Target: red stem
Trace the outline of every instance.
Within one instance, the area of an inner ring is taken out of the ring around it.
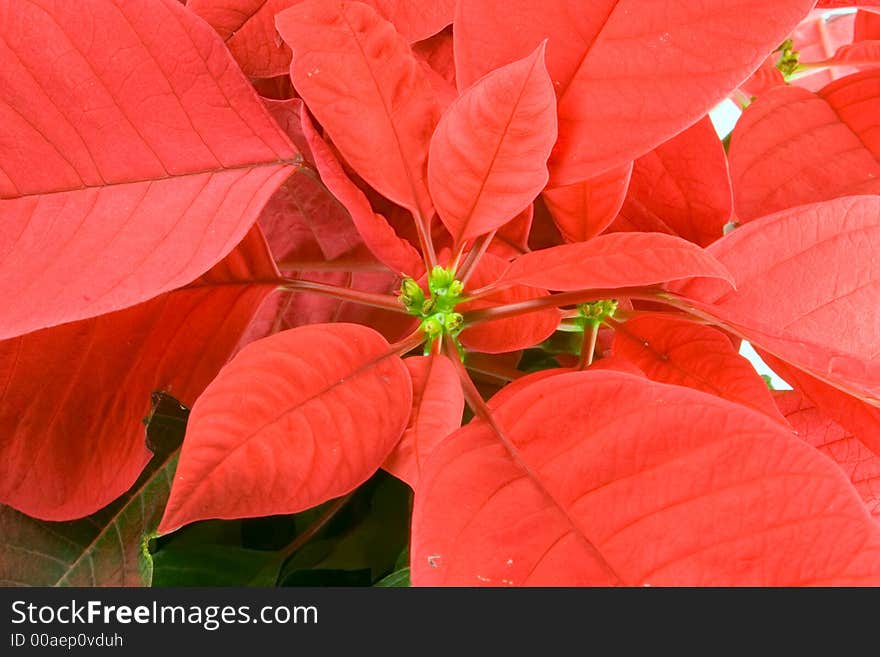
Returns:
[[[495,235],[496,231],[492,231],[477,238],[471,248],[466,257],[464,262],[456,273],[456,277],[462,284],[466,284],[479,261],[485,253]]]
[[[400,356],[404,355],[413,349],[421,345],[425,341],[426,337],[423,331],[419,328],[405,338],[391,345],[391,352]]]
[[[560,293],[519,302],[476,310],[464,313],[464,320],[467,326],[472,326],[495,320],[518,316],[550,308],[571,305],[612,298],[626,298],[668,303],[662,289],[655,287],[632,287],[630,288],[602,289],[582,290]]]
[[[503,366],[493,362],[485,355],[478,352],[468,354],[467,359],[465,364],[467,369],[477,373],[487,375],[506,382],[512,381],[524,376],[525,373],[514,368]]]
[[[345,505],[350,500],[354,493],[350,493],[337,499],[311,524],[301,533],[297,535],[292,542],[279,551],[278,555],[281,559],[285,559],[293,554],[311,540]]]
[[[590,327],[590,331],[588,335],[585,327],[581,349],[578,369],[582,370],[587,368],[592,364],[597,340],[598,333],[601,322],[587,322]]]
[[[334,285],[294,279],[284,279],[282,289],[288,291],[309,293],[336,298],[341,300],[354,302],[403,314],[407,314],[406,310],[397,298],[391,295],[366,292]]]
[[[355,258],[349,258],[341,257],[333,260],[295,261],[282,261],[277,263],[277,267],[281,271],[293,272],[332,271],[357,272],[390,271],[389,267],[380,262],[364,262]]]
[[[413,216],[424,261],[428,272],[430,272],[437,263],[437,257],[435,252],[431,235],[431,223],[430,219],[426,221],[422,216],[420,211],[415,211]]]

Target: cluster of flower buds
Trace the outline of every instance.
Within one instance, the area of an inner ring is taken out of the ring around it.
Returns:
[[[402,282],[399,299],[409,313],[422,318],[420,327],[427,337],[429,344],[445,334],[454,338],[463,327],[463,316],[455,310],[455,306],[462,301],[463,284],[455,278],[454,271],[438,265],[434,267],[428,276],[428,295],[414,279],[406,277]]]
[[[597,326],[603,322],[606,318],[613,316],[617,309],[619,303],[615,300],[601,300],[587,303],[578,306],[579,313],[585,325]]]

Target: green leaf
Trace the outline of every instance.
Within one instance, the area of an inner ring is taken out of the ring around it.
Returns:
[[[282,560],[277,553],[222,545],[205,545],[201,546],[188,546],[180,548],[173,546],[160,550],[152,555],[154,571],[153,580],[153,587],[180,586],[274,586]]]
[[[0,586],[141,586],[151,584],[151,563],[144,549],[144,541],[158,526],[169,492],[177,460],[177,451],[151,464],[129,491],[114,503],[92,515],[76,521],[50,522],[33,519],[9,507],[0,506]]]
[[[170,490],[184,433],[189,410],[166,392],[153,392],[151,412],[144,420],[146,442],[155,455],[134,485],[113,503],[88,517],[73,521],[51,522],[31,518],[9,507],[0,505],[0,586],[150,586],[153,574],[153,565],[148,546],[161,518]]]
[[[337,519],[345,522],[346,531],[337,534],[331,525],[324,536],[307,544],[296,553],[285,566],[279,579],[283,586],[330,585],[340,582],[353,586],[355,581],[363,585],[370,585],[396,569],[396,561],[407,544],[411,501],[411,492],[408,486],[387,474],[379,473],[352,498],[346,513]]]
[[[411,587],[410,576],[410,568],[407,567],[400,570],[395,571],[379,581],[373,586],[378,587]]]

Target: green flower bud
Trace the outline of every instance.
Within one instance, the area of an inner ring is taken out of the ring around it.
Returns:
[[[403,279],[401,286],[401,292],[402,294],[414,299],[425,294],[422,289],[414,279],[408,277]]]
[[[443,325],[434,318],[437,316],[430,316],[421,323],[421,330],[432,340],[440,336],[443,331]]]
[[[436,293],[438,290],[448,288],[450,284],[454,281],[454,274],[451,270],[447,270],[443,266],[438,265],[433,268],[429,277],[429,288],[432,293]]]
[[[617,301],[613,300],[601,300],[593,302],[586,303],[579,306],[579,311],[582,318],[587,322],[594,324],[598,324],[608,317],[613,316],[617,309],[618,305]]]
[[[445,327],[448,332],[453,333],[461,327],[463,323],[463,316],[459,313],[454,312],[446,314],[444,324]]]

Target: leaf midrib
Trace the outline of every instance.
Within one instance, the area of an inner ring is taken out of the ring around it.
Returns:
[[[0,197],[0,202],[29,198],[82,191],[93,189],[101,190],[102,189],[162,181],[206,174],[216,174],[230,171],[256,169],[266,167],[289,166],[299,168],[303,167],[303,157],[298,154],[295,158],[253,162],[225,167],[198,169],[170,175],[138,178],[130,180],[98,184],[73,186],[51,190],[45,190],[26,193],[14,196]]]

